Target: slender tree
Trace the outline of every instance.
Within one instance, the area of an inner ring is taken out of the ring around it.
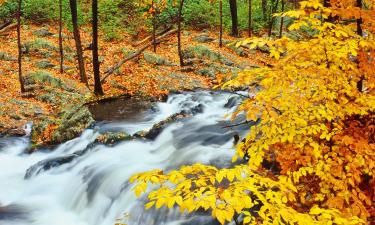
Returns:
[[[238,22],[237,7],[237,0],[229,0],[230,6],[231,17],[232,25],[232,30],[231,35],[237,37],[239,36],[238,26]]]
[[[284,17],[281,17],[280,20],[280,25],[279,38],[283,37],[282,36],[283,30]],[[285,5],[285,1],[283,0],[281,0],[281,11],[284,12]]]
[[[77,1],[75,0],[69,0],[70,4],[72,21],[73,27],[73,31],[75,42],[77,53],[77,55],[79,70],[81,82],[86,83],[87,87],[88,86],[86,73],[85,70],[83,54],[81,41],[79,29],[78,25],[77,12]]]
[[[184,0],[180,0],[180,2],[178,12],[178,22],[177,20],[178,26],[177,36],[178,40],[178,53],[180,62],[180,66],[184,66],[184,62],[183,58],[181,42],[181,37],[182,15],[182,11],[184,3]]]
[[[154,0],[152,2],[151,10],[152,8],[152,22],[153,28],[152,33],[153,49],[155,53],[156,51],[157,46],[156,41],[156,9],[155,5]]]
[[[94,93],[97,95],[104,95],[104,93],[101,85],[100,76],[100,66],[98,58],[98,4],[97,0],[92,0],[92,23],[93,39],[92,43],[93,43],[92,53],[93,61],[94,81]]]
[[[222,5],[222,0],[220,0],[219,3],[219,9],[220,23],[220,27],[219,42],[219,47],[221,48],[223,45],[222,36],[223,38],[223,20]]]
[[[262,9],[262,13],[263,21],[267,21],[267,0],[262,0],[261,3]]]
[[[22,71],[22,55],[21,36],[21,20],[22,4],[22,0],[20,0],[18,1],[17,20],[17,36],[18,54],[18,73],[21,90],[21,92],[25,92],[24,81],[23,82]]]
[[[269,38],[272,34],[272,30],[274,22],[274,19],[273,14],[276,13],[279,1],[280,0],[276,0],[276,2],[273,0],[272,1],[272,3],[270,9],[271,9],[270,12],[269,27],[268,34]]]
[[[251,37],[252,35],[252,0],[248,0],[248,36]]]
[[[63,51],[63,47],[62,30],[63,26],[62,21],[62,0],[59,0],[59,43],[60,59],[60,73],[62,73],[64,72],[63,65],[64,55]]]
[[[363,36],[362,26],[361,28],[361,26],[363,22],[361,17],[356,20],[357,26],[357,34],[361,36]],[[356,6],[360,8],[361,10],[362,8],[362,0],[356,0]]]

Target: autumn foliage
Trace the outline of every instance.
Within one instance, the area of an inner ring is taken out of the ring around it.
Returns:
[[[254,38],[242,41],[237,46],[244,45],[254,48],[265,46],[270,47],[270,55],[278,61],[267,67],[244,71],[234,79],[222,85],[223,89],[257,85],[262,88],[253,97],[245,100],[234,115],[245,113],[248,121],[261,119],[258,124],[250,128],[249,133],[238,146],[233,162],[238,160],[247,161],[231,168],[220,169],[199,164],[183,167],[178,170],[165,173],[159,170],[136,175],[130,180],[137,183],[134,190],[138,196],[146,191],[149,183],[158,184],[159,188],[149,192],[146,208],[166,206],[170,208],[177,206],[183,211],[209,210],[222,225],[233,220],[238,224],[370,224],[374,222],[375,210],[375,94],[375,50],[374,33],[375,13],[373,1],[361,1],[361,7],[354,1],[342,0],[330,2],[330,6],[316,0],[300,1],[300,9],[277,15],[295,19],[289,30],[301,33],[304,38],[295,40],[285,37],[275,40],[259,38]],[[275,165],[273,169],[268,167],[269,164]],[[359,34],[358,25],[363,33]]]

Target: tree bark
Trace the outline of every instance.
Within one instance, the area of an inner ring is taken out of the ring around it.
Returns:
[[[267,0],[262,0],[262,11],[263,21],[267,21]]]
[[[21,36],[21,20],[22,4],[22,0],[19,0],[18,2],[17,21],[17,36],[18,54],[18,75],[20,84],[21,92],[25,92],[24,81],[23,82],[22,71],[22,55]]]
[[[357,24],[357,34],[361,36],[363,36],[362,24],[363,23],[362,18],[359,18],[356,20]],[[362,0],[356,0],[357,8],[358,6],[361,10],[362,8]]]
[[[229,0],[230,6],[231,17],[232,25],[232,30],[231,35],[235,37],[238,37],[239,35],[238,27],[238,23],[237,6],[237,0]]]
[[[270,20],[269,25],[268,36],[270,37],[272,34],[272,30],[274,22],[274,18],[273,15],[276,11],[278,6],[279,0],[276,0],[276,2],[274,5],[274,1],[272,1],[270,13]]]
[[[283,30],[284,17],[282,17],[280,18],[281,22],[280,20],[280,25],[279,38],[283,37],[282,36]],[[285,2],[284,0],[281,0],[281,8],[282,12],[284,12]]]
[[[94,91],[95,95],[104,95],[100,79],[100,64],[98,58],[98,4],[97,0],[92,0],[92,21],[93,41],[93,48],[92,53],[93,61],[94,81]]]
[[[75,42],[77,53],[78,62],[80,77],[82,83],[86,83],[87,87],[88,85],[87,78],[86,74],[85,69],[83,54],[81,41],[77,18],[77,1],[75,0],[69,0],[70,4],[72,20],[73,27],[73,31]]]
[[[222,36],[223,38],[223,21],[222,6],[222,0],[220,0],[219,3],[219,10],[220,22],[220,26],[219,41],[219,47],[221,48],[223,45]]]
[[[181,30],[182,16],[182,12],[184,1],[185,0],[180,0],[180,3],[178,13],[178,22],[177,20],[178,26],[177,34],[178,42],[178,53],[180,62],[180,66],[184,66],[184,62],[183,58],[181,42]]]
[[[64,56],[63,49],[62,31],[63,26],[62,21],[62,0],[59,0],[59,43],[60,59],[60,73],[62,73],[64,72],[63,65]]]
[[[252,0],[248,0],[248,36],[251,37],[252,35]]]
[[[156,9],[154,1],[152,1],[152,9],[153,17],[152,21],[153,25],[152,37],[153,41],[153,49],[156,54],[157,43],[156,45]]]

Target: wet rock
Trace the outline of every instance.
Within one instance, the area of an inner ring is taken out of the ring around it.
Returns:
[[[96,138],[95,142],[98,143],[109,145],[113,145],[122,141],[131,140],[132,138],[132,136],[124,132],[107,132],[103,134],[102,134],[97,138]]]
[[[14,57],[5,52],[0,52],[0,60],[7,61],[15,61],[18,60]]]
[[[7,134],[7,135],[11,136],[15,136],[19,137],[24,136],[26,135],[26,131],[24,129],[20,128],[16,128],[14,129],[10,129],[6,132]]]
[[[64,156],[47,159],[41,161],[27,169],[24,179],[28,179],[44,171],[48,170],[52,168],[57,167],[63,164],[69,163],[74,159],[80,155],[74,154],[69,154],[71,155],[66,155]]]
[[[73,107],[63,110],[60,114],[61,121],[59,122],[60,126],[53,132],[51,139],[52,143],[61,143],[74,138],[80,135],[82,131],[91,125],[94,121],[90,112],[87,107],[81,106],[73,106]]]
[[[199,113],[202,113],[204,108],[205,107],[201,104],[200,104],[188,110],[184,110],[178,113],[176,113],[162,121],[154,125],[150,130],[137,132],[134,136],[134,137],[139,138],[143,138],[151,140],[155,140],[161,133],[163,130],[171,124],[179,120],[190,117]]]
[[[10,221],[24,220],[27,219],[27,214],[26,210],[21,207],[17,205],[10,205],[6,206],[0,206],[0,222],[2,225],[1,221],[7,221],[10,225]]]
[[[48,60],[43,60],[38,62],[37,61],[36,65],[38,68],[43,69],[52,68],[56,66],[51,62]]]
[[[194,41],[201,43],[206,43],[211,42],[215,40],[214,38],[210,37],[206,34],[200,34],[196,36],[193,38],[193,42]]]
[[[231,108],[237,105],[241,102],[241,99],[237,96],[231,96],[228,100],[226,104],[223,106],[226,108]]]
[[[143,58],[144,56],[145,61],[151,64],[160,65],[173,66],[174,64],[167,59],[161,56],[151,52],[146,51],[146,52],[143,53]]]
[[[54,34],[55,33],[51,33],[47,28],[41,28],[41,29],[34,31],[33,34],[39,37],[44,37],[53,36]]]

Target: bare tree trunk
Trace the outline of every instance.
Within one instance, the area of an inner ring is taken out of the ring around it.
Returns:
[[[361,26],[363,22],[361,17],[360,19],[359,17],[356,22],[357,22],[357,34],[361,36],[363,36],[363,31]],[[358,6],[361,10],[362,6],[362,0],[356,0],[357,8]]]
[[[239,36],[238,26],[238,22],[237,7],[237,0],[229,0],[230,6],[231,16],[232,26],[232,30],[231,35],[237,37]]]
[[[92,0],[92,20],[93,40],[93,48],[92,53],[93,61],[94,81],[94,93],[97,95],[104,95],[100,79],[100,64],[98,58],[98,4],[97,0]]]
[[[274,22],[274,18],[273,15],[277,10],[278,5],[279,1],[280,0],[276,0],[276,3],[274,4],[273,5],[274,1],[272,1],[270,13],[270,20],[269,25],[268,36],[270,37],[272,34],[272,30]]]
[[[279,38],[283,37],[282,36],[283,30],[284,17],[282,17],[280,18],[281,22],[280,20],[280,25]],[[285,3],[284,0],[281,0],[281,5],[282,9],[281,7],[282,12],[284,12]]]
[[[62,26],[63,28],[62,21],[62,0],[59,0],[59,43],[60,59],[60,73],[62,73],[64,72],[63,65],[64,56],[63,49],[62,31]]]
[[[183,56],[182,52],[181,39],[181,28],[182,16],[182,12],[184,1],[185,0],[180,0],[180,2],[178,14],[178,29],[177,33],[178,43],[178,51],[180,63],[180,66],[184,66]]]
[[[223,38],[223,21],[222,6],[222,0],[220,0],[219,3],[219,9],[220,23],[220,27],[219,42],[219,47],[221,48],[223,45],[222,36]]]
[[[17,21],[17,35],[18,53],[18,73],[21,90],[21,92],[25,92],[24,81],[23,82],[22,71],[22,55],[21,36],[21,20],[22,4],[22,0],[19,0],[18,2]]]
[[[157,46],[156,41],[156,9],[154,1],[152,1],[153,19],[152,21],[153,25],[152,37],[153,41],[153,49],[155,53],[156,51]]]
[[[252,35],[252,0],[248,0],[248,36],[251,37]]]
[[[262,0],[262,11],[263,21],[267,21],[267,0]]]
[[[85,68],[83,54],[81,41],[80,34],[78,26],[77,15],[77,1],[75,0],[68,0],[70,1],[71,15],[72,17],[73,31],[76,47],[77,53],[78,63],[80,75],[81,82],[86,84],[88,87],[87,77],[85,72]]]

